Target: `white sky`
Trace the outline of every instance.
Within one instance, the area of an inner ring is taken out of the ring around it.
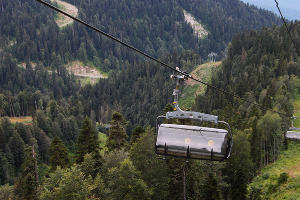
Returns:
[[[300,0],[277,0],[279,4],[279,6],[284,17],[290,20],[300,20]],[[252,4],[258,7],[259,7],[272,11],[278,15],[279,15],[279,13],[276,7],[276,4],[274,0],[242,0],[240,1],[246,2],[250,4]]]

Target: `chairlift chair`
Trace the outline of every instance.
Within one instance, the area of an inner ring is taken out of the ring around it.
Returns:
[[[296,128],[295,131],[287,131],[285,135],[285,138],[289,140],[300,141],[300,133],[299,131],[298,133]]]
[[[294,127],[294,120],[298,119],[297,118],[296,116],[292,116],[291,119],[292,119],[291,122],[291,126],[287,132],[285,133],[285,137],[287,140],[291,140],[300,141],[300,128]]]
[[[231,130],[229,124],[223,121],[218,121],[218,116],[203,113],[188,111],[182,111],[179,106],[178,102],[179,88],[179,83],[191,76],[187,74],[185,75],[171,75],[171,78],[176,79],[176,88],[173,93],[174,97],[174,111],[165,113],[167,115],[157,117],[156,124],[156,130],[157,136],[155,146],[155,152],[160,155],[167,156],[171,156],[192,159],[219,161],[229,158],[233,143]],[[161,118],[170,119],[189,119],[204,122],[211,122],[217,124],[223,124],[227,126],[228,130],[214,128],[185,125],[159,123]]]

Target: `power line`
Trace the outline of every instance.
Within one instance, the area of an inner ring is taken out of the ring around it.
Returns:
[[[171,66],[148,54],[136,48],[105,32],[81,20],[56,7],[42,0],[35,0],[58,12],[63,14],[64,15],[69,17],[75,21],[76,21],[99,33],[113,40],[142,55],[162,65],[162,66],[170,69],[193,80],[216,90],[223,93],[231,96],[241,100],[255,105],[261,109],[262,110],[267,111],[269,110],[265,108],[257,103],[251,101],[246,99],[244,99],[239,96],[235,94],[219,88],[215,86],[209,84],[205,82],[195,78],[190,75],[189,74],[176,69],[176,67],[171,67]],[[284,113],[272,110],[272,112],[289,117],[289,116]]]
[[[287,30],[289,36],[295,48],[296,48],[296,44],[291,34],[290,30],[287,25],[287,23],[285,19],[282,14],[281,10],[279,6],[279,4],[277,0],[274,0],[276,4],[276,6],[280,14],[282,20]]]

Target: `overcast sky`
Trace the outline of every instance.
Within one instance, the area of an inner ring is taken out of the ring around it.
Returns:
[[[280,8],[284,17],[290,20],[300,20],[300,0],[277,0]],[[240,1],[246,2],[250,4],[256,5],[258,7],[264,8],[268,10],[272,11],[279,15],[279,13],[276,7],[276,4],[274,0],[242,0]]]

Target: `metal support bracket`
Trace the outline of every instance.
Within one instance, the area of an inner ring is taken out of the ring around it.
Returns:
[[[176,79],[176,88],[173,92],[174,100],[173,105],[174,103],[174,110],[176,111],[168,112],[166,114],[166,119],[191,119],[200,121],[204,121],[209,122],[218,123],[218,116],[202,113],[189,111],[184,111],[180,109],[178,101],[179,101],[179,87],[180,83],[189,78],[191,76],[183,71],[184,75],[171,75],[172,80],[173,79]],[[178,69],[180,68],[176,68],[180,73],[181,71]]]

